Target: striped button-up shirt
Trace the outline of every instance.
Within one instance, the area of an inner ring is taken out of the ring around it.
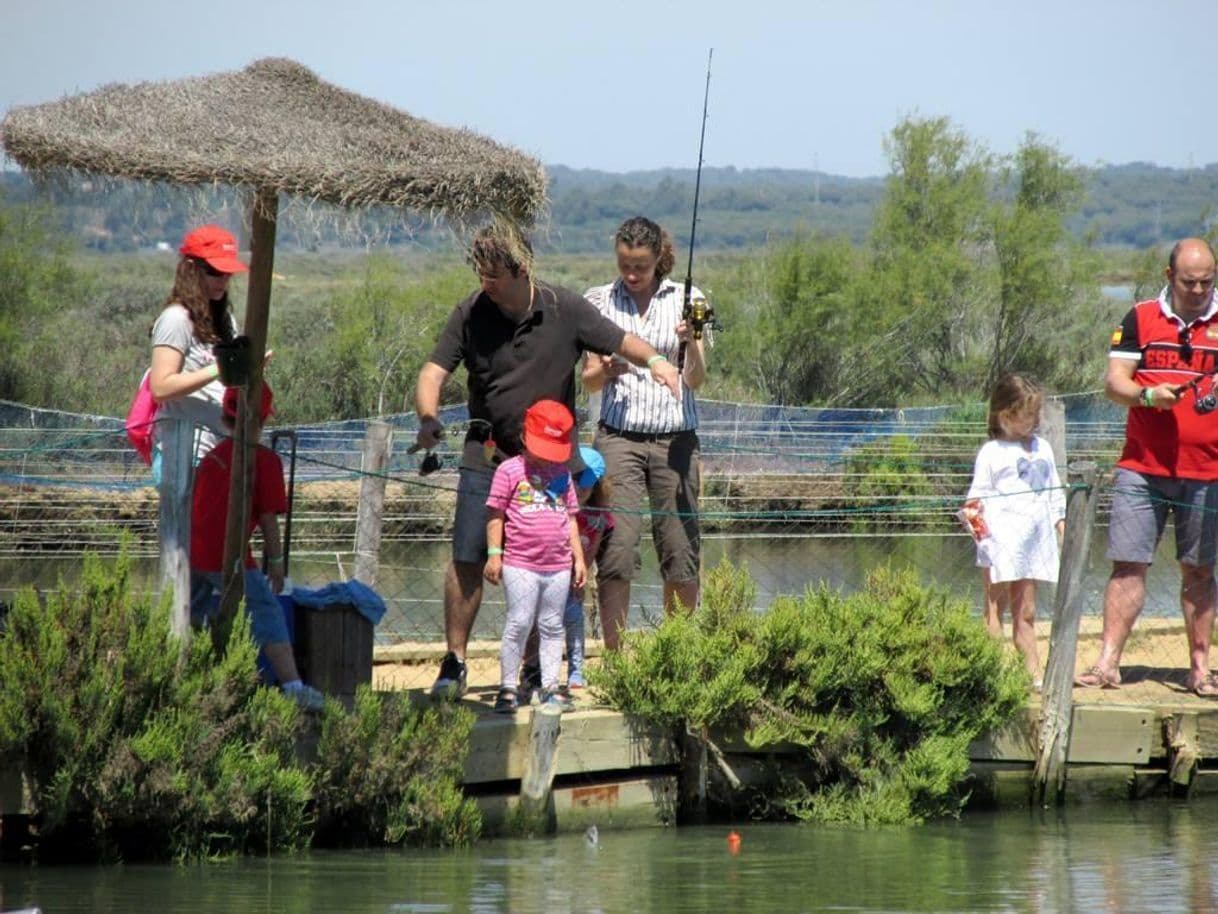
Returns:
[[[600,421],[609,428],[647,434],[661,434],[695,429],[699,423],[693,391],[685,384],[681,385],[682,396],[679,401],[662,385],[652,378],[650,370],[631,365],[626,373],[615,379],[607,380],[601,392]],[[682,319],[684,286],[669,279],[662,280],[644,315],[640,316],[632,296],[620,279],[610,284],[589,289],[584,295],[599,311],[623,329],[643,339],[675,365],[678,357],[679,341],[676,329]],[[695,286],[690,292],[695,298],[702,294]]]

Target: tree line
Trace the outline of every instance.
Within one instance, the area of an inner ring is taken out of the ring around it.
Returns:
[[[885,177],[853,178],[810,170],[709,167],[703,171],[698,235],[701,246],[712,251],[751,248],[824,231],[860,244],[866,241],[886,192]],[[1218,217],[1211,201],[1218,199],[1218,163],[1190,169],[1165,168],[1145,163],[1076,168],[1081,184],[1078,204],[1065,223],[1070,235],[1093,245],[1142,248],[1210,230]],[[539,238],[539,251],[567,253],[599,252],[618,223],[641,212],[687,235],[695,180],[694,170],[673,168],[615,173],[550,165],[549,174],[550,217]],[[58,228],[88,249],[106,252],[132,251],[179,239],[200,214],[242,210],[240,194],[223,187],[179,191],[163,187],[110,181],[57,186],[49,190]],[[277,237],[280,250],[412,246],[428,250],[447,250],[452,236],[442,225],[395,211],[374,210],[353,219],[318,217],[325,207],[301,206],[285,211]],[[0,172],[0,193],[11,203],[46,199],[22,172]]]

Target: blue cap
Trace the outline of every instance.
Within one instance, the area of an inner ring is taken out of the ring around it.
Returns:
[[[605,473],[606,465],[602,456],[596,449],[582,445],[579,449],[579,455],[584,465],[584,469],[576,476],[576,485],[581,488],[590,488],[596,484]]]

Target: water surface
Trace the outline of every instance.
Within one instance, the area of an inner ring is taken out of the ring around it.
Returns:
[[[870,829],[797,825],[742,825],[739,855],[729,854],[727,826],[602,833],[595,849],[580,835],[534,840],[499,840],[456,851],[420,850],[325,852],[192,866],[0,867],[0,909],[36,904],[45,912],[216,911],[275,912],[731,912],[735,911],[960,912],[1185,912],[1217,909],[1218,862],[1212,844],[1215,803],[1146,802],[1045,812],[968,813],[960,820],[907,828]]]

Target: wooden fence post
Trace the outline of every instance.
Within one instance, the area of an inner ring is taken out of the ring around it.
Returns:
[[[1079,623],[1083,606],[1083,578],[1088,558],[1096,508],[1098,470],[1095,462],[1081,461],[1069,466],[1066,523],[1047,664],[1042,693],[1042,713],[1033,783],[1039,802],[1059,802],[1063,795],[1073,707],[1073,685]]]
[[[524,834],[545,834],[551,832],[553,815],[551,790],[558,763],[558,742],[561,731],[561,708],[543,704],[532,709],[528,755],[526,759],[519,800],[520,827]]]
[[[161,451],[161,472],[158,533],[160,544],[160,576],[162,593],[173,593],[170,617],[171,631],[186,643],[191,633],[189,606],[190,584],[189,561],[194,432],[192,423],[176,418],[161,417],[158,421],[158,438]]]
[[[354,578],[372,588],[376,586],[379,564],[379,549],[381,541],[386,484],[383,473],[389,459],[392,443],[392,427],[381,419],[367,421],[362,458],[362,474],[358,507],[355,550],[356,554]]]

